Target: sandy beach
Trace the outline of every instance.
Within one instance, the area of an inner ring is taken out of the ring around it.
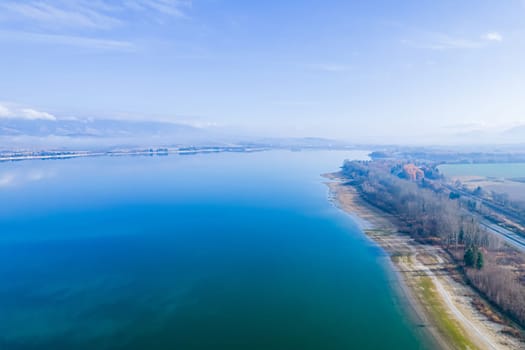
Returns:
[[[517,338],[511,335],[513,326],[494,310],[471,288],[464,283],[456,270],[448,254],[441,247],[418,243],[408,236],[399,232],[396,218],[370,205],[361,198],[354,187],[343,184],[337,174],[326,174],[325,177],[331,180],[328,184],[334,204],[344,211],[356,218],[363,231],[389,254],[393,267],[400,277],[402,290],[421,323],[435,339],[440,348],[449,349],[523,349],[525,344]],[[490,310],[490,312],[481,312],[480,309]]]

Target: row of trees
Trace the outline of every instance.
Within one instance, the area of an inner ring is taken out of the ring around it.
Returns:
[[[460,202],[450,199],[449,194],[438,193],[417,183],[401,179],[390,172],[390,165],[386,162],[368,162],[346,161],[342,169],[343,173],[353,185],[357,187],[364,198],[376,206],[399,217],[406,226],[406,231],[413,236],[422,240],[438,240],[447,247],[459,248],[464,247],[470,247],[492,249],[500,249],[502,242],[498,238],[486,232],[479,224],[476,218],[469,214],[467,210],[462,209]]]
[[[394,165],[388,161],[374,161],[370,162],[346,161],[341,169],[350,184],[356,187],[364,199],[376,206],[398,217],[409,234],[417,239],[441,245],[452,253],[465,268],[467,278],[478,289],[520,323],[525,326],[525,289],[508,266],[501,265],[496,258],[487,257],[484,255],[494,255],[503,249],[508,249],[499,237],[484,230],[476,217],[470,214],[463,201],[459,201],[449,194],[437,191],[423,181],[418,182],[408,181],[395,176]]]

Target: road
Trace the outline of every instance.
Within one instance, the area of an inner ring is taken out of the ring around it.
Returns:
[[[506,242],[520,250],[525,252],[525,237],[522,236],[516,233],[491,222],[487,220],[483,219],[481,222],[481,226],[488,230],[488,231],[497,235],[505,240]]]
[[[521,251],[525,251],[525,237],[515,232],[505,228],[484,218],[479,214],[470,211],[469,213],[477,216],[480,220],[481,226],[490,232],[497,235],[503,239],[509,244]],[[445,185],[445,187],[452,191],[460,193],[464,197],[477,201],[481,201],[485,205],[499,214],[505,216],[518,223],[523,223],[524,218],[515,213],[505,209],[485,199],[473,195],[464,190],[458,189],[449,185]]]

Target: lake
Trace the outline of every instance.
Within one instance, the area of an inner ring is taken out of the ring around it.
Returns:
[[[0,349],[398,349],[428,348],[426,338],[412,318],[384,253],[363,234],[352,219],[330,203],[327,188],[320,174],[337,170],[344,159],[365,159],[366,152],[313,151],[301,152],[272,151],[257,153],[229,153],[183,156],[106,157],[0,163]]]

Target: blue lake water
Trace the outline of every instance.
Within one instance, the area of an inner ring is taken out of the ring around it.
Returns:
[[[381,251],[365,237],[350,217],[337,209],[330,203],[321,173],[335,171],[345,158],[364,158],[365,152],[273,152],[151,157],[109,157],[1,163],[0,171],[0,349],[390,349],[418,349],[427,347],[424,335],[408,315],[403,299],[395,290],[396,282]]]

